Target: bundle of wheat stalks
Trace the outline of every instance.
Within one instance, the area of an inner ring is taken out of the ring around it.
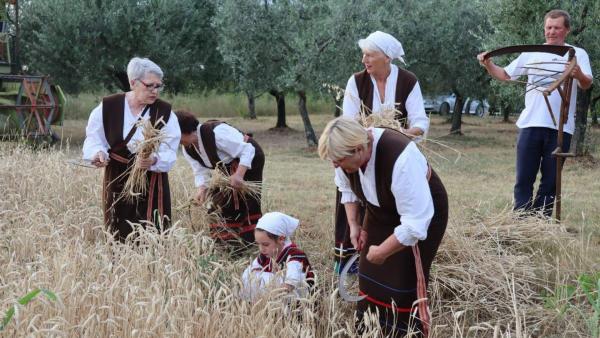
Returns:
[[[448,161],[449,159],[438,151],[427,145],[430,143],[453,152],[456,154],[456,159],[453,161],[456,162],[461,158],[462,154],[460,151],[438,140],[432,139],[425,135],[417,137],[406,133],[402,125],[406,122],[406,118],[399,119],[395,118],[401,114],[401,112],[395,108],[385,109],[376,114],[372,114],[367,106],[361,103],[361,107],[359,115],[357,118],[360,124],[367,128],[388,128],[393,129],[419,142],[416,143],[420,150],[426,157],[430,161],[436,164],[438,159]]]
[[[221,203],[226,204],[230,202],[230,199],[236,196],[241,199],[242,202],[246,202],[248,198],[260,199],[261,197],[262,182],[254,181],[247,181],[245,180],[241,187],[237,188],[232,187],[230,183],[230,175],[223,164],[219,162],[216,169],[212,171],[212,174],[207,186],[207,196],[212,196],[219,193]]]
[[[401,112],[396,109],[385,109],[380,113],[376,114],[372,114],[369,110],[370,109],[362,104],[358,120],[360,124],[367,128],[374,127],[384,127],[396,130],[400,132],[404,132],[404,128],[402,126],[406,119],[396,119],[396,116]]]
[[[254,181],[245,181],[241,187],[237,188],[232,187],[230,183],[230,176],[222,163],[217,163],[217,169],[212,171],[211,178],[207,183],[206,198],[202,204],[194,199],[190,199],[185,203],[176,207],[176,211],[183,211],[189,216],[191,228],[194,232],[204,231],[209,229],[211,225],[223,225],[225,221],[221,213],[221,206],[229,203],[234,196],[239,199],[241,203],[246,203],[247,199],[251,198],[260,200],[261,196],[262,183]]]
[[[147,170],[141,167],[141,161],[149,158],[153,153],[157,152],[160,145],[165,139],[166,135],[163,130],[158,128],[159,125],[164,124],[162,117],[153,124],[149,119],[140,119],[136,124],[136,128],[141,128],[144,139],[136,144],[138,150],[133,163],[123,175],[128,176],[121,195],[127,202],[133,202],[138,196],[142,196],[146,194],[148,189]]]
[[[178,211],[183,211],[189,218],[189,226],[194,233],[206,231],[209,229],[211,224],[224,224],[224,219],[218,210],[211,210],[211,201],[206,199],[204,203],[200,203],[194,199],[190,199],[188,202],[175,208]]]

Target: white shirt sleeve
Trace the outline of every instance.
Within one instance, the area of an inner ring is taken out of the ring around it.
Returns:
[[[589,57],[586,51],[580,48],[577,48],[576,51],[577,64],[580,66],[582,72],[587,75],[591,77],[593,77],[589,59]]]
[[[410,128],[416,127],[422,129],[424,134],[427,133],[429,126],[429,119],[427,116],[425,111],[423,98],[419,83],[417,81],[406,100],[406,109],[408,114],[407,119]]]
[[[251,169],[251,164],[255,154],[255,149],[253,145],[244,141],[244,135],[234,128],[223,122],[214,128],[215,140],[216,145],[219,150],[227,154],[233,158],[240,158],[240,165],[243,165]]]
[[[358,201],[358,197],[354,193],[351,188],[350,183],[346,175],[341,168],[335,168],[335,174],[334,181],[342,195],[341,198],[341,204],[356,202]]]
[[[397,210],[400,216],[400,224],[394,230],[394,234],[400,243],[406,246],[411,246],[416,244],[420,240],[426,240],[429,225],[434,213],[433,202],[427,178],[427,163],[424,157],[419,151],[412,141],[398,158],[394,166],[392,177],[392,192],[395,198]]]
[[[102,115],[102,103],[99,104],[90,114],[86,128],[86,137],[83,146],[83,159],[89,161],[100,151],[104,153],[108,159],[108,150],[109,146],[105,136]]]
[[[344,94],[342,109],[342,115],[354,119],[358,117],[360,110],[361,106],[361,102],[359,96],[358,89],[355,80],[354,76],[351,76],[347,83],[347,85]]]
[[[171,111],[168,122],[162,129],[165,133],[165,139],[160,144],[157,152],[153,154],[157,159],[157,162],[149,168],[150,171],[157,172],[168,172],[172,167],[176,161],[177,157],[177,150],[179,146],[181,135],[179,124],[176,115]]]
[[[182,151],[185,158],[192,168],[193,174],[194,174],[195,186],[198,187],[205,185],[208,180],[209,180],[212,169],[206,168],[188,154],[184,147],[182,147]]]
[[[507,66],[504,69],[507,74],[511,77],[511,80],[514,80],[521,76],[526,75],[527,75],[526,69],[522,67],[527,63],[528,55],[527,53],[522,53],[514,60]]]
[[[284,282],[297,288],[302,287],[305,281],[306,277],[302,269],[303,267],[301,262],[297,261],[287,261],[286,264],[286,274]]]

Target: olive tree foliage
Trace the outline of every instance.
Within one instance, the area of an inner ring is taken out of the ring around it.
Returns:
[[[302,118],[309,147],[316,146],[317,141],[306,104],[307,92],[315,92],[321,88],[322,57],[331,47],[336,38],[331,29],[331,5],[333,1],[324,0],[308,1],[293,1],[289,0],[271,1],[246,0],[240,1],[220,0],[214,23],[221,35],[219,48],[226,62],[232,70],[238,87],[241,91],[256,93],[268,91],[276,97],[279,106],[284,92],[295,92],[298,96],[298,109]],[[285,127],[280,123],[282,114],[278,114],[278,127]]]
[[[306,92],[325,92],[335,95],[335,104],[340,107],[343,91],[350,76],[354,73],[363,69],[360,62],[362,54],[357,44],[358,40],[365,37],[371,32],[377,29],[382,29],[382,19],[374,15],[379,5],[377,1],[359,1],[313,0],[293,1],[275,1],[273,5],[280,9],[282,23],[287,28],[282,39],[282,52],[287,62],[281,78],[288,88],[296,92],[299,98],[298,109],[303,119],[308,145],[313,147],[317,142],[309,117],[309,113],[306,106]],[[331,86],[338,87],[333,91]]]
[[[214,24],[219,35],[219,50],[225,63],[231,70],[236,89],[247,94],[249,101],[250,117],[256,117],[252,105],[255,97],[267,92],[274,96],[278,106],[278,122],[276,127],[286,127],[285,116],[284,91],[284,85],[279,78],[282,73],[282,69],[286,61],[282,54],[281,47],[282,31],[288,28],[281,25],[279,9],[271,1],[265,0],[218,0]]]
[[[328,30],[329,18],[331,9],[327,0],[317,0],[289,1],[276,1],[273,5],[280,14],[280,22],[286,29],[280,32],[282,35],[279,42],[281,55],[286,61],[279,79],[288,88],[298,94],[298,110],[302,118],[307,143],[309,147],[315,147],[317,143],[317,138],[311,123],[306,103],[308,91],[317,89],[320,85],[314,75],[317,63],[324,51],[331,47],[331,43],[336,39]]]
[[[127,89],[122,82],[127,63],[134,56],[147,57],[159,64],[165,73],[165,83],[168,89],[175,92],[193,88],[201,88],[218,81],[223,75],[224,70],[216,46],[216,36],[210,23],[214,8],[211,1],[175,0],[46,0],[23,2],[21,6],[21,43],[24,60],[33,71],[49,74],[68,91],[74,93],[84,90],[94,90],[102,87]]]
[[[423,1],[407,1],[402,19],[396,21],[397,29],[403,41],[408,69],[416,74],[422,87],[425,92],[452,91],[456,96],[456,100],[450,133],[461,134],[461,113],[464,101],[467,97],[484,98],[489,88],[489,78],[481,70],[475,56],[481,51],[484,38],[489,32],[489,28],[486,17],[481,7],[481,2],[466,0],[425,0]]]
[[[544,16],[550,9],[564,9],[571,15],[571,30],[566,42],[585,49],[589,56],[595,85],[592,90],[584,91],[579,89],[578,93],[576,129],[572,144],[575,148],[578,155],[582,155],[586,150],[584,146],[587,115],[590,105],[600,100],[600,91],[598,86],[600,66],[600,40],[598,36],[598,28],[600,24],[600,2],[593,0],[565,1],[557,0],[552,1],[498,0],[493,0],[485,3],[483,7],[488,16],[493,32],[487,38],[485,44],[486,50],[494,49],[500,47],[519,44],[539,44],[544,43]],[[498,97],[500,102],[509,107],[522,107],[524,103],[524,88],[520,85],[520,95],[515,95],[515,90],[510,88],[511,84],[494,84],[494,95]],[[496,61],[501,66],[507,64],[512,59],[505,58]]]
[[[240,1],[222,0],[218,3],[215,24],[220,34],[220,50],[226,63],[232,70],[237,86],[241,91],[257,93],[268,91],[274,95],[285,92],[295,92],[299,98],[298,108],[303,120],[309,147],[317,144],[316,136],[310,122],[309,113],[306,106],[307,92],[313,93],[326,91],[324,85],[344,88],[349,77],[355,72],[361,70],[360,60],[361,54],[356,44],[359,38],[366,36],[377,21],[368,10],[376,5],[375,1],[359,1],[355,0],[342,2],[333,0],[301,1],[280,0],[276,1],[262,0],[246,0]]]
[[[334,116],[340,116],[343,96],[348,79],[355,73],[365,68],[361,63],[362,53],[358,45],[358,40],[367,36],[375,30],[385,30],[381,21],[377,18],[373,9],[377,8],[376,1],[363,1],[352,0],[348,1],[329,1],[328,5],[330,9],[326,26],[327,32],[332,38],[326,46],[315,59],[315,63],[312,68],[311,77],[319,87],[314,89],[331,96],[335,103]]]

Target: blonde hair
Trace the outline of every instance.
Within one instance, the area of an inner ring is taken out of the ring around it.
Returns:
[[[369,142],[367,130],[355,120],[342,116],[330,121],[326,126],[319,140],[318,150],[319,156],[323,159],[338,160],[353,155],[357,147],[362,145],[366,148]]]

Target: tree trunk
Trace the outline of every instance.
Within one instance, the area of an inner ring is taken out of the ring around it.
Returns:
[[[571,148],[576,155],[579,156],[585,155],[587,151],[585,148],[585,138],[587,125],[587,121],[588,111],[590,106],[591,90],[582,90],[578,88],[578,92],[576,105],[575,122],[575,131],[572,140],[571,144]]]
[[[334,100],[335,104],[334,117],[338,117],[341,115],[342,111],[343,97],[338,97],[338,95],[333,95]]]
[[[275,97],[276,102],[277,106],[277,120],[275,128],[288,128],[287,124],[286,123],[286,116],[285,97],[284,93],[273,89],[269,91],[270,94]]]
[[[309,148],[313,148],[317,146],[318,142],[313,128],[311,124],[306,106],[306,95],[304,91],[298,91],[299,100],[298,103],[299,111],[303,121],[307,143]]]
[[[251,119],[255,119],[257,118],[256,114],[255,105],[255,98],[254,94],[249,91],[246,91],[248,102],[249,118]]]
[[[510,121],[510,114],[513,110],[514,109],[511,102],[501,102],[500,105],[502,113],[502,122],[505,123],[509,123]]]
[[[598,110],[596,109],[596,105],[599,100],[600,100],[600,96],[595,96],[591,101],[590,108],[592,115],[592,121],[591,125],[596,126],[598,125]],[[593,86],[592,84],[592,88],[588,89],[591,91],[592,91]]]
[[[509,123],[510,121],[509,117],[510,113],[512,110],[513,109],[511,105],[509,104],[507,104],[503,106],[503,122],[505,123]]]
[[[118,70],[113,67],[112,67],[108,70],[117,81],[117,85],[123,92],[127,92],[131,90],[127,74],[124,70]]]
[[[453,134],[462,135],[461,128],[462,122],[462,118],[463,98],[461,94],[460,95],[457,91],[454,91],[456,98],[454,107],[454,111],[452,115],[452,123],[451,127],[450,134]]]

